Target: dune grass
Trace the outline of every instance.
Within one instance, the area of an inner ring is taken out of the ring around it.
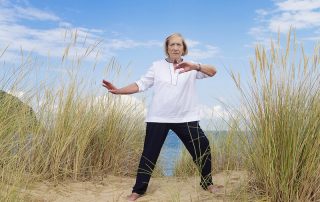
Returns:
[[[58,183],[68,179],[77,180],[88,180],[96,178],[102,178],[107,175],[135,176],[142,150],[145,130],[144,115],[144,106],[127,97],[108,94],[97,96],[103,89],[100,84],[98,90],[88,91],[89,87],[93,88],[92,83],[78,73],[82,61],[87,55],[87,50],[84,55],[69,59],[67,53],[63,54],[61,66],[71,69],[66,83],[59,80],[60,85],[52,86],[54,81],[42,82],[41,89],[37,86],[28,88],[21,84],[31,77],[30,72],[26,76],[22,67],[13,73],[8,73],[1,80],[1,85],[7,93],[26,92],[20,99],[28,106],[33,106],[35,112],[29,113],[30,108],[17,108],[15,102],[21,103],[18,98],[8,94],[6,99],[1,99],[0,120],[0,198],[5,201],[20,201],[25,196],[20,192],[32,182],[46,180]],[[162,176],[163,172],[159,164],[154,171],[154,176]],[[106,64],[106,68],[115,68],[105,70],[106,72],[117,71],[112,59],[112,66]]]
[[[319,44],[315,45],[313,55],[307,56],[304,52],[303,46],[296,43],[294,35],[290,32],[287,37],[287,43],[282,48],[279,38],[276,44],[271,41],[270,49],[258,44],[255,50],[255,58],[251,61],[252,79],[247,86],[240,82],[240,78],[234,74],[231,74],[242,97],[243,110],[239,113],[243,118],[244,129],[247,133],[246,156],[247,161],[246,165],[251,177],[250,186],[255,193],[265,196],[271,201],[320,201],[320,84],[319,61]]]

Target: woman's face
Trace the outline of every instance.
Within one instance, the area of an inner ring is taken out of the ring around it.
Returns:
[[[174,36],[169,39],[168,48],[168,53],[171,60],[179,60],[183,54],[184,46],[183,48],[183,43],[181,37],[175,36]]]

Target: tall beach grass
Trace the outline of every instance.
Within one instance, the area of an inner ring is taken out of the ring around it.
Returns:
[[[30,83],[25,79],[30,79],[32,70],[37,70],[32,62],[25,65],[17,64],[17,70],[12,73],[6,73],[1,80],[2,89],[7,92],[7,99],[1,99],[0,120],[0,197],[2,201],[21,201],[26,197],[22,190],[34,182],[38,181],[47,180],[59,183],[65,180],[89,180],[101,178],[107,175],[135,176],[143,146],[145,125],[144,120],[144,106],[125,96],[117,96],[105,93],[101,96],[102,87],[99,83],[98,90],[86,90],[90,88],[97,88],[87,81],[86,75],[78,74],[84,59],[89,56],[88,52],[93,52],[92,46],[88,46],[87,51],[77,57],[68,56],[70,49],[77,43],[74,39],[62,56],[60,65],[69,70],[68,77],[64,83],[59,80],[60,85],[52,86],[53,81],[41,82],[41,86],[26,86],[21,84]],[[113,58],[107,66],[105,72],[120,74],[119,68]],[[9,93],[26,92],[20,98],[24,104]],[[164,175],[160,165],[155,170],[154,175]],[[27,106],[25,111],[23,107],[18,109],[12,99],[22,106]],[[33,107],[34,112],[30,116],[28,105]],[[97,61],[93,61],[92,73],[95,69]],[[25,72],[25,68],[30,68],[31,71]],[[5,56],[5,49],[1,55]],[[4,61],[1,65],[7,65]]]
[[[271,201],[320,201],[320,97],[319,44],[314,45],[314,51],[309,56],[305,54],[303,46],[296,42],[294,33],[290,32],[284,46],[280,43],[280,36],[275,44],[272,40],[269,48],[259,45],[255,49],[255,57],[251,62],[251,80],[247,85],[240,82],[240,77],[231,74],[242,97],[243,110],[239,113],[243,118],[244,131],[247,131],[246,150],[247,168],[251,175],[250,184],[253,191],[264,196]]]

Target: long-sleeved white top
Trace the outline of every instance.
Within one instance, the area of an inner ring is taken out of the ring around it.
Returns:
[[[145,91],[152,86],[154,86],[154,91],[151,103],[147,112],[146,122],[173,123],[196,121],[200,120],[200,113],[195,85],[196,79],[202,79],[210,76],[194,70],[179,74],[180,69],[174,70],[173,64],[168,62],[164,59],[154,62],[146,74],[139,79],[136,83],[139,88],[139,92]]]

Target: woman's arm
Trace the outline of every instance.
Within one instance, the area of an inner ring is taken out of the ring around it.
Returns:
[[[127,94],[133,94],[138,92],[139,90],[138,85],[135,83],[133,83],[129,85],[122,88],[118,88],[116,87],[111,83],[109,81],[103,80],[102,83],[103,81],[103,86],[108,89],[109,92],[114,94],[118,94],[122,95]]]
[[[176,68],[179,69],[179,68],[184,69],[179,73],[183,73],[188,71],[195,70],[199,71],[211,77],[215,75],[217,71],[215,67],[211,65],[207,64],[200,64],[189,62],[180,62]]]

